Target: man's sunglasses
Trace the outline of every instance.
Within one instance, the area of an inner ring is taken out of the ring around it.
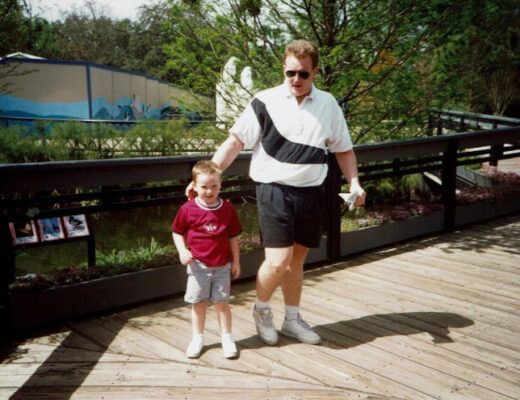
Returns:
[[[302,71],[287,70],[285,73],[286,77],[291,78],[295,77],[296,75],[300,76],[298,77],[305,80],[309,78],[310,74],[310,72],[306,71]]]

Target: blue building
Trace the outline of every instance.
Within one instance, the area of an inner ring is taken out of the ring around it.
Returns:
[[[18,53],[0,59],[0,116],[9,117],[120,120],[161,119],[161,115],[171,114],[171,110],[196,111],[212,109],[212,102],[209,98],[192,94],[188,91],[174,86],[167,82],[144,74],[87,62],[50,60]]]

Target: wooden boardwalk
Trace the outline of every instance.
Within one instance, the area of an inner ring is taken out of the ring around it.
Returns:
[[[250,310],[254,297],[254,281],[241,282],[235,285],[233,299],[234,335],[241,350],[238,360],[227,360],[222,357],[214,311],[209,311],[206,338],[207,348],[199,360],[188,360],[184,353],[190,334],[189,310],[180,298],[170,298],[98,317],[73,321],[2,346],[0,356],[0,399],[248,399],[472,399],[487,400],[520,399],[520,214],[484,224],[471,226],[459,232],[417,240],[307,272],[304,279],[303,315],[324,339],[321,346],[305,345],[283,337],[276,347],[265,346],[256,336]],[[276,325],[281,325],[282,296],[277,292],[273,300]]]

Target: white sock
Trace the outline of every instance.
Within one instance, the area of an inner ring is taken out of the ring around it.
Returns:
[[[263,302],[256,298],[255,303],[256,310],[257,309],[269,309],[270,307],[270,303],[268,302]]]
[[[199,343],[203,343],[204,341],[204,335],[202,334],[197,333],[193,333],[192,340],[193,341]]]
[[[231,333],[222,333],[221,338],[222,343],[227,342],[233,342],[233,341]]]
[[[285,304],[285,316],[286,320],[294,320],[298,319],[298,316],[300,311],[300,307],[298,306],[293,306]]]

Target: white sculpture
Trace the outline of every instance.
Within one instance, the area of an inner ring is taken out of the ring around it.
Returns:
[[[223,130],[227,127],[238,117],[245,107],[252,96],[253,87],[252,74],[252,69],[248,66],[241,71],[239,80],[237,77],[237,64],[239,60],[235,57],[231,57],[224,66],[221,80],[216,86],[216,112],[217,126]]]

